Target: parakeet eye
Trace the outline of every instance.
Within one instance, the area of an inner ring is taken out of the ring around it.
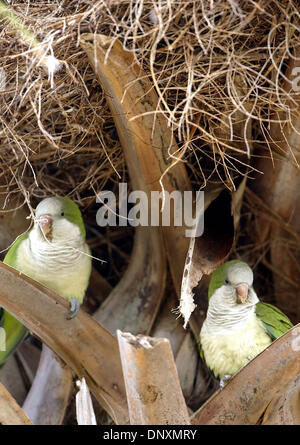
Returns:
[[[63,216],[65,215],[64,211],[62,211],[60,215]]]
[[[227,279],[225,279],[224,282],[225,284],[229,284],[229,280]]]

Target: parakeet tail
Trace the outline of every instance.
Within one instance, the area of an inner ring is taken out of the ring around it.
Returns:
[[[25,339],[28,334],[28,329],[14,317],[4,309],[0,308],[0,367],[2,367],[9,357],[17,348],[21,342]]]

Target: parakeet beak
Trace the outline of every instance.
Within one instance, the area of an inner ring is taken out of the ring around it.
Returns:
[[[46,236],[50,233],[52,229],[53,219],[48,215],[41,215],[38,219],[37,221],[39,225],[45,236]]]
[[[237,295],[236,302],[239,304],[245,303],[246,300],[248,295],[248,288],[249,288],[248,284],[244,283],[237,285],[236,288],[235,287]]]

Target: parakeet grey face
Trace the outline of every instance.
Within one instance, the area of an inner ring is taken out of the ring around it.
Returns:
[[[36,209],[35,220],[35,227],[37,230],[40,238],[45,240],[45,242],[60,241],[60,240],[65,242],[70,239],[74,239],[85,235],[84,227],[80,211],[77,205],[67,198],[53,197],[45,199],[39,203]]]
[[[230,307],[240,305],[251,306],[257,303],[258,299],[253,289],[253,273],[250,267],[244,262],[234,260],[226,263],[215,271],[212,277],[209,292],[210,290],[210,297],[213,298],[216,303],[220,302],[220,303],[232,306]]]
[[[256,295],[253,291],[252,284],[253,286],[253,273],[250,267],[245,263],[241,262],[237,262],[232,264],[228,266],[227,271],[227,276],[224,280],[225,290],[223,291],[227,294],[232,296],[232,304],[246,304],[252,305],[257,303],[257,299]]]

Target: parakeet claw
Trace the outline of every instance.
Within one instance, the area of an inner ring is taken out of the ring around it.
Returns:
[[[78,313],[80,309],[80,302],[76,298],[72,298],[70,301],[70,309],[67,318],[68,320],[74,318]]]
[[[225,374],[227,375],[224,375],[222,379],[220,381],[220,389],[223,389],[228,382],[231,378],[232,376],[229,374]]]

